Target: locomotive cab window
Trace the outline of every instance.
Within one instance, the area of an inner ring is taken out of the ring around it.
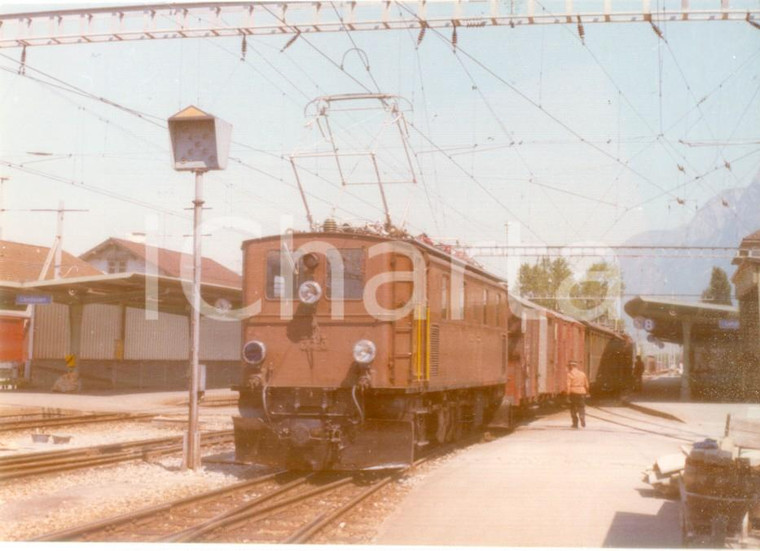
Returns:
[[[291,273],[292,289],[286,290],[287,275],[284,271],[290,269],[289,265],[287,261],[283,263],[280,251],[268,251],[267,256],[266,281],[266,298],[275,300],[278,299],[292,299],[296,296],[298,285],[305,280],[305,271],[302,258],[298,260],[298,275]]]
[[[339,251],[343,261],[343,299],[362,299],[364,287],[364,262],[365,254],[363,249],[340,249]],[[327,263],[326,276],[326,287],[328,299],[333,293],[332,268],[328,257]]]

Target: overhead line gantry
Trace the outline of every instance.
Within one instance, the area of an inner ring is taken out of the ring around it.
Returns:
[[[204,38],[246,36],[298,35],[331,32],[396,30],[438,28],[470,28],[504,26],[514,27],[556,24],[572,24],[581,29],[583,25],[595,23],[651,23],[698,21],[745,21],[760,29],[760,6],[751,0],[681,0],[675,8],[658,9],[659,3],[652,0],[600,0],[592,3],[569,0],[525,0],[521,2],[501,0],[464,1],[452,0],[431,2],[355,2],[304,2],[288,1],[171,3],[0,14],[0,48],[6,48],[186,38]],[[585,8],[591,11],[579,11],[575,8]]]

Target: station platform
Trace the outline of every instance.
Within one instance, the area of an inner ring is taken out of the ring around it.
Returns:
[[[586,429],[571,429],[568,411],[561,411],[538,417],[503,438],[469,447],[411,483],[413,487],[382,525],[373,543],[383,545],[486,546],[528,547],[595,547],[672,548],[681,546],[679,502],[654,493],[651,486],[642,481],[642,472],[663,455],[680,453],[681,446],[709,437],[718,438],[723,435],[726,414],[741,415],[752,414],[758,406],[746,404],[680,403],[676,393],[669,392],[680,381],[664,378],[645,381],[643,392],[628,397],[631,407],[601,406],[596,411],[614,412],[621,423],[609,423],[588,415]],[[646,429],[639,431],[625,425],[634,419]]]
[[[662,376],[645,380],[643,392],[631,395],[625,401],[629,407],[643,413],[688,424],[694,430],[712,438],[719,438],[724,435],[726,418],[729,414],[733,417],[741,418],[760,419],[760,404],[754,404],[735,402],[702,402],[696,401],[682,402],[680,398],[680,377],[666,376]]]

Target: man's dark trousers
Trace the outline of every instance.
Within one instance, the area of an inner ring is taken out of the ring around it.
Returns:
[[[585,427],[585,395],[572,393],[569,394],[570,404],[570,409],[573,427],[577,427],[579,418],[582,426]]]

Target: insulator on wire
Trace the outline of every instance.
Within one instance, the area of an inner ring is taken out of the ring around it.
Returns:
[[[18,74],[23,75],[25,75],[26,65],[26,45],[24,45],[22,49],[20,64],[18,71]]]
[[[659,38],[664,40],[664,36],[661,30],[654,22],[650,20],[650,24],[652,28],[655,33]]]
[[[457,44],[458,40],[457,33],[457,26],[455,25],[454,24],[453,28],[451,40],[452,46],[454,51],[456,51]]]
[[[281,50],[281,53],[288,48],[299,38],[301,32],[297,32],[292,38],[288,40],[288,41],[283,47]]]
[[[241,49],[241,55],[240,59],[241,61],[245,61],[247,50],[247,39],[245,35],[244,34],[242,38]]]
[[[577,16],[577,28],[579,36],[583,45],[585,45],[585,30],[581,20],[580,16]]]
[[[731,168],[731,165],[729,161],[725,161],[724,164],[725,168],[729,170],[730,172]]]
[[[427,26],[425,22],[422,22],[419,34],[418,33],[417,43],[417,47],[419,47],[425,36]]]

